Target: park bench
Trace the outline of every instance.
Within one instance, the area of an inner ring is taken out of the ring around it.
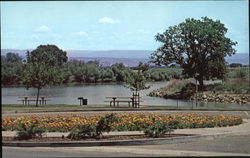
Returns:
[[[36,102],[37,98],[36,96],[24,96],[22,97],[18,97],[22,99],[16,100],[18,101],[22,101],[23,105],[29,105],[30,102]],[[49,97],[41,96],[43,97],[39,97],[38,100],[40,105],[43,105],[47,103],[47,101],[49,101],[51,100],[47,98]]]

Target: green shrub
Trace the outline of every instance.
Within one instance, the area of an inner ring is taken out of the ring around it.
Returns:
[[[248,68],[240,67],[239,68],[235,68],[229,69],[226,75],[228,78],[243,78],[247,79],[249,76],[249,70]]]
[[[104,115],[106,116],[102,117],[101,118],[98,122],[96,128],[96,135],[98,136],[102,135],[102,132],[110,132],[112,129],[112,124],[119,121],[119,118],[112,113],[113,114]]]
[[[154,122],[151,126],[150,124],[147,128],[143,129],[144,134],[150,137],[152,137],[156,138],[161,136],[168,132],[169,134],[171,134],[169,133],[173,131],[167,123],[161,122],[155,121],[157,122]]]
[[[110,132],[112,129],[112,124],[118,121],[119,119],[116,115],[112,113],[112,114],[105,115],[104,117],[101,117],[96,126],[94,125],[80,125],[75,127],[71,130],[69,135],[66,137],[68,138],[77,140],[85,138],[94,138],[99,139],[103,132]]]
[[[173,129],[181,128],[180,127],[180,121],[178,120],[172,120],[168,122],[168,125]]]
[[[42,135],[45,131],[45,129],[41,127],[37,127],[36,124],[36,122],[31,124],[32,125],[28,125],[28,126],[23,123],[21,123],[19,122],[16,126],[17,133],[15,137],[14,138],[14,139],[21,140],[26,140],[31,139],[37,137],[42,137]]]
[[[215,91],[230,91],[236,93],[243,93],[243,91],[245,91],[249,92],[250,90],[250,89],[249,85],[241,85],[237,84],[239,85],[235,84],[223,83],[224,84],[217,85],[212,89]]]
[[[81,125],[74,127],[70,132],[70,134],[66,137],[68,138],[76,140],[87,138],[89,137],[90,138],[95,138],[96,136],[96,126],[94,125]]]

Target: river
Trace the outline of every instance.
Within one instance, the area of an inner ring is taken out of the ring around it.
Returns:
[[[109,83],[103,84],[85,84],[69,86],[60,86],[44,88],[40,91],[40,96],[47,96],[52,99],[47,103],[52,104],[61,104],[78,105],[79,103],[78,97],[83,97],[88,99],[88,105],[92,105],[103,104],[109,105],[109,103],[105,102],[107,96],[132,96],[130,89],[126,88],[121,84]],[[183,100],[163,99],[165,98],[152,97],[146,95],[153,90],[157,89],[166,85],[166,82],[152,82],[147,84],[151,86],[150,89],[144,90],[140,92],[140,97],[141,95],[143,102],[140,104],[145,105],[152,105],[179,106],[195,106],[195,102]],[[31,88],[27,90],[23,87],[13,87],[9,88],[2,88],[2,104],[19,104],[22,102],[17,101],[19,96],[36,96],[37,89]],[[250,105],[238,105],[232,104],[212,103],[213,102],[206,103],[202,102],[198,102],[198,106],[205,107],[217,107],[222,108],[226,107],[232,109],[250,109]]]

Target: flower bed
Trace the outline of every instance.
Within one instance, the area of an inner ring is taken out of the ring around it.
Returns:
[[[173,129],[182,128],[197,128],[216,127],[220,127],[236,125],[241,124],[243,121],[241,117],[235,116],[215,115],[217,116],[202,115],[191,113],[186,114],[164,115],[156,115],[154,114],[146,115],[142,113],[130,113],[126,114],[116,114],[120,120],[112,124],[112,131],[135,131],[140,130],[153,124],[154,121],[168,123]],[[96,125],[101,117],[101,115],[85,116],[76,115],[66,116],[61,116],[39,117],[34,115],[27,117],[20,117],[14,118],[4,117],[2,120],[2,130],[16,130],[16,126],[18,123],[22,123],[28,126],[35,123],[39,127],[43,128],[49,132],[69,132],[73,128],[78,125]]]

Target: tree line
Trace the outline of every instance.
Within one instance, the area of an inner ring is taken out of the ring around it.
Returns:
[[[181,73],[182,73],[180,68],[150,68],[147,64],[139,63],[137,67],[127,67],[122,63],[117,63],[107,67],[101,67],[98,61],[90,61],[86,62],[77,60],[68,61],[60,67],[61,84],[80,83],[97,83],[120,82],[125,82],[126,78],[132,74],[132,72],[137,71],[144,67],[145,71],[144,76],[147,81],[166,81],[172,78],[182,78]],[[24,69],[27,59],[24,59],[15,53],[10,52],[5,55],[1,55],[1,83],[3,86],[18,85],[23,85],[21,78],[23,73],[27,73]],[[43,73],[41,69],[41,73]]]

